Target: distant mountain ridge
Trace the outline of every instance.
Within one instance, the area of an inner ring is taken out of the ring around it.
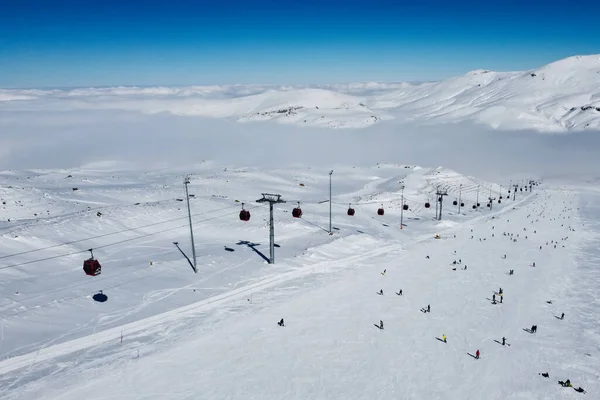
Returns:
[[[339,84],[314,87],[259,85],[226,85],[222,86],[82,88],[65,90],[0,89],[0,111],[35,109],[53,107],[79,109],[126,110],[152,114],[165,112],[177,115],[197,116],[234,119],[240,122],[271,121],[288,124],[334,128],[361,128],[391,120],[420,122],[429,124],[470,121],[504,129],[532,129],[544,132],[563,132],[590,129],[600,129],[600,55],[572,56],[533,70],[512,72],[498,72],[482,69],[469,72],[464,75],[437,82],[419,83],[396,82],[392,83],[374,82]]]

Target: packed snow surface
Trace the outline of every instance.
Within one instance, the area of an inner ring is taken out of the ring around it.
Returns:
[[[516,72],[473,71],[461,76],[433,83],[412,84],[406,83],[382,83],[374,82],[332,85],[319,87],[246,85],[173,87],[148,87],[79,88],[62,90],[16,89],[0,89],[0,112],[91,110],[109,110],[132,111],[148,114],[168,113],[180,116],[198,116],[229,119],[245,122],[273,120],[280,123],[333,128],[360,128],[391,120],[437,123],[470,121],[504,129],[532,129],[544,132],[558,132],[600,128],[600,55],[570,57],[533,70]]]
[[[0,324],[0,399],[278,399],[336,398],[353,399],[533,399],[596,398],[600,387],[600,343],[597,288],[600,283],[600,193],[585,186],[570,188],[545,183],[508,195],[507,187],[446,169],[384,164],[367,167],[336,167],[332,179],[332,236],[329,232],[329,172],[299,166],[267,171],[256,168],[225,167],[207,163],[193,167],[189,189],[199,273],[195,274],[185,256],[191,257],[183,171],[130,172],[105,165],[83,169],[1,171]],[[268,206],[256,202],[263,193],[278,193],[288,202],[274,205],[276,264],[268,264]],[[90,247],[103,266],[100,276],[85,276],[81,265]],[[442,221],[434,220],[436,189],[446,190]],[[584,395],[556,383],[567,379],[588,392]],[[239,220],[241,205],[252,214],[248,222]],[[291,209],[301,206],[302,218],[292,218]],[[100,290],[108,298],[104,303],[93,300]],[[355,209],[355,216],[346,215],[349,206]],[[536,334],[527,330],[537,324]]]

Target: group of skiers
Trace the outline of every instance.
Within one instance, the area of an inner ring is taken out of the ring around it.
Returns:
[[[496,299],[496,294],[500,295],[500,303],[503,303],[503,298],[504,292],[501,286],[497,293],[493,293],[492,300],[493,304],[497,304]],[[560,384],[565,387],[573,387],[569,379],[565,381],[559,381],[559,385]],[[515,234],[511,233],[504,232],[503,235],[507,237],[516,242]],[[431,305],[429,304],[420,310],[424,313],[431,313]],[[381,319],[378,324],[374,324],[379,330],[384,330],[384,324]],[[458,260],[455,259],[452,263],[452,265],[461,265],[463,260],[459,258]],[[502,336],[501,346],[507,346],[505,345],[511,346],[506,341],[506,337]],[[529,331],[531,333],[537,333],[537,325],[532,325]],[[479,359],[481,354],[480,350],[477,349],[474,356],[472,355],[475,359]],[[440,340],[447,344],[447,337],[444,333]],[[574,388],[577,392],[586,393],[585,390],[580,387],[578,388]],[[279,326],[283,327],[285,326],[283,318],[278,322]],[[549,373],[545,372],[539,374],[544,377],[549,377]],[[395,295],[403,296],[403,290],[401,289]],[[565,315],[563,312],[560,317],[555,317],[563,321]],[[379,295],[384,295],[383,289],[380,289],[377,293]],[[388,270],[384,269],[381,273],[381,275],[385,276]],[[509,275],[514,275],[514,269],[509,269]],[[505,254],[500,258],[507,259],[507,255]],[[426,255],[425,259],[430,259],[430,255]],[[537,230],[533,230],[533,234],[537,234]],[[556,245],[553,240],[550,244],[554,244],[555,249]],[[523,227],[523,231],[527,232],[527,229]],[[535,262],[531,265],[534,267],[536,266]],[[547,303],[552,304],[552,301],[548,301]],[[516,234],[516,237],[518,238],[520,234]],[[464,269],[465,271],[467,268],[465,264]],[[568,238],[562,238],[562,240],[566,240]],[[570,226],[569,230],[573,230]],[[491,229],[494,229],[493,225]],[[454,267],[453,270],[457,270]],[[546,245],[549,244],[547,241]],[[529,214],[528,218],[531,216]],[[540,250],[542,247],[540,245]],[[470,230],[473,232],[473,229]],[[456,251],[453,252],[456,254]],[[480,237],[480,241],[482,240]],[[495,341],[499,343],[501,342]]]

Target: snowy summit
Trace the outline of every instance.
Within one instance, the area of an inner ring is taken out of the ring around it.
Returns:
[[[360,128],[392,120],[434,123],[472,121],[503,129],[532,129],[544,132],[556,132],[600,128],[600,55],[570,57],[533,70],[516,72],[496,72],[482,69],[439,82],[418,84],[400,83],[361,83],[332,85],[325,87],[270,86],[252,85],[169,87],[140,88],[136,87],[88,88],[57,90],[38,90],[0,89],[0,111],[19,111],[43,108],[47,110],[79,109],[125,110],[151,114],[168,113],[176,115],[234,119],[241,122],[268,121],[305,126],[336,128]]]

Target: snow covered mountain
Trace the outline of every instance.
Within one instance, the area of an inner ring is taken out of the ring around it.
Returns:
[[[329,170],[303,166],[279,168],[237,167],[208,162],[180,170],[130,171],[103,163],[74,169],[0,171],[0,359],[0,397],[4,400],[199,399],[314,399],[331,398],[377,399],[561,399],[581,395],[556,383],[568,379],[595,399],[600,389],[598,315],[599,193],[593,184],[567,189],[545,182],[507,200],[507,187],[447,169],[388,163],[359,167],[337,165],[333,179],[332,235],[329,231]],[[262,190],[281,194],[288,203],[274,205],[276,264],[269,264],[269,207],[256,201]],[[199,273],[190,269],[190,238],[183,179],[190,172],[189,190]],[[81,269],[91,247],[102,266],[101,274],[87,277]],[[442,222],[435,219],[434,192],[446,189]],[[238,218],[242,206],[252,214],[248,222]],[[303,213],[300,219],[291,215],[299,200]],[[490,208],[485,205],[489,195],[496,198]],[[534,324],[540,327],[535,334],[526,330]],[[513,177],[513,184],[527,177]],[[284,317],[285,328],[276,324]]]
[[[128,87],[61,90],[0,90],[0,111],[21,111],[82,109],[87,110],[127,110],[151,114],[164,113],[186,116],[198,116],[233,119],[241,122],[260,121],[274,121],[287,124],[335,128],[360,128],[390,120],[423,122],[433,124],[451,122],[472,121],[503,129],[533,129],[544,132],[559,132],[600,128],[600,55],[570,57],[533,70],[517,72],[498,72],[479,70],[439,82],[415,84],[403,83],[362,83],[331,85],[326,87],[269,86],[259,85],[197,86],[179,88],[161,87],[148,88]]]

